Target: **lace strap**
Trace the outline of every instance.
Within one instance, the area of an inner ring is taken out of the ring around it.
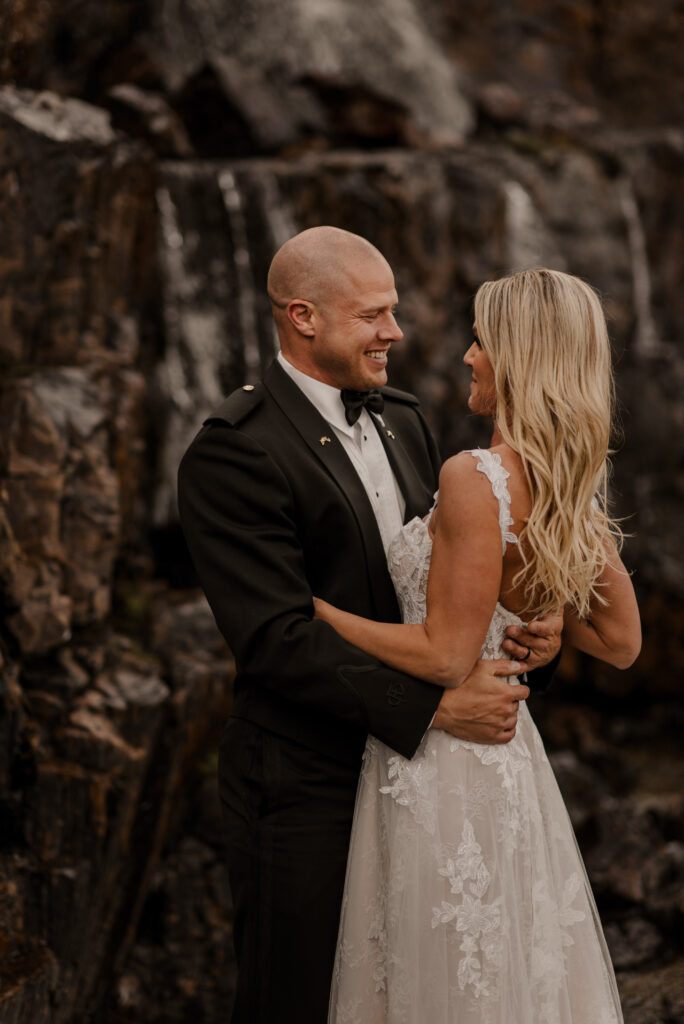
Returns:
[[[474,449],[469,452],[473,457],[478,459],[477,470],[485,474],[491,483],[493,492],[499,504],[499,521],[502,537],[502,553],[505,553],[507,543],[518,544],[518,537],[508,529],[514,521],[510,513],[511,498],[506,481],[511,474],[503,467],[500,455],[485,449]]]

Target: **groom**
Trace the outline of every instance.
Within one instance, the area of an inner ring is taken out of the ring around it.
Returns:
[[[363,748],[368,732],[410,759],[430,725],[475,742],[503,743],[514,735],[519,700],[527,698],[529,688],[504,681],[522,667],[510,661],[480,662],[459,689],[445,690],[391,669],[343,641],[326,623],[312,620],[312,594],[355,613],[382,621],[399,621],[400,614],[386,562],[387,544],[405,521],[427,513],[437,487],[440,459],[415,397],[386,386],[388,353],[403,336],[394,316],[397,299],[392,272],[382,255],[366,240],[336,228],[320,226],[293,237],[277,252],[270,269],[267,285],[282,351],[258,384],[236,391],[210,416],[184,456],[179,473],[179,505],[182,524],[197,572],[220,628],[236,657],[235,703],[220,744],[219,781],[226,822],[238,976],[233,1024],[325,1024],[355,793]],[[532,668],[548,662],[559,649],[559,621],[536,624],[537,635],[520,634],[510,650]]]

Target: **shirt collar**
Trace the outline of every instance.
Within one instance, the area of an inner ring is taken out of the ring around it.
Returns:
[[[283,370],[287,373],[327,422],[337,429],[352,437],[354,436],[354,427],[349,425],[346,419],[340,390],[313,378],[296,368],[285,358],[281,350],[276,357]]]

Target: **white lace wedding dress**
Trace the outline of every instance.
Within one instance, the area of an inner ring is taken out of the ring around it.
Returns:
[[[520,705],[517,733],[508,745],[487,746],[455,739],[443,731],[430,729],[412,760],[404,759],[375,738],[368,738],[357,796],[331,996],[329,1024],[616,1024],[622,1020],[616,984],[596,909],[568,815],[536,728],[524,703]],[[425,619],[425,593],[432,546],[426,523],[417,518],[406,524],[389,549],[388,562],[406,623],[419,623]],[[499,503],[503,546],[513,541],[506,473],[497,454],[477,449],[478,469],[487,474]],[[501,645],[507,627],[522,621],[498,603],[482,649],[482,658],[506,657]]]

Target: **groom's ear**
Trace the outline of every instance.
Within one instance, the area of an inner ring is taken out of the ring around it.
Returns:
[[[286,308],[286,315],[298,332],[308,337],[313,337],[315,333],[314,318],[314,309],[312,303],[307,300],[301,299],[293,299],[288,304]]]

